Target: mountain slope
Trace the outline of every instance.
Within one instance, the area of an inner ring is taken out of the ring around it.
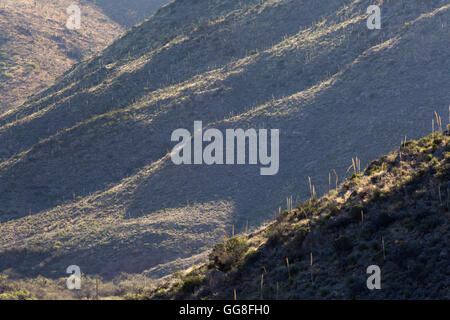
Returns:
[[[4,0],[0,6],[0,64],[0,112],[19,105],[25,101],[27,97],[53,84],[54,80],[65,72],[75,63],[103,49],[128,28],[150,16],[158,8],[167,1],[163,0],[145,1],[141,0],[127,1],[71,1],[65,0],[59,1],[25,0]],[[66,28],[66,22],[69,17],[65,9],[74,4],[79,5],[81,12],[81,28],[77,30],[70,30]]]
[[[0,270],[14,270],[18,276],[42,274],[58,278],[69,264],[78,264],[85,272],[112,277],[123,271],[133,273],[150,270],[149,275],[158,279],[164,266],[201,253],[223,237],[223,232],[235,226],[237,233],[258,226],[273,215],[288,196],[300,199],[307,197],[309,175],[319,195],[327,190],[329,171],[334,168],[341,182],[352,158],[358,156],[363,166],[369,160],[389,151],[406,136],[413,138],[429,133],[435,109],[441,115],[446,114],[449,102],[448,20],[450,7],[447,1],[377,1],[383,11],[383,25],[380,31],[368,30],[366,8],[374,2],[345,0],[323,1],[304,0],[252,1],[216,0],[212,1],[175,1],[161,8],[152,18],[133,28],[101,53],[73,67],[54,85],[32,97],[22,106],[0,117],[0,222]],[[280,128],[280,170],[277,176],[263,177],[256,166],[174,166],[168,152],[173,146],[169,137],[176,128],[192,128],[194,120],[202,120],[205,127],[226,128]]]
[[[82,290],[71,291],[65,289],[65,276],[54,279],[42,277],[17,279],[10,271],[0,274],[0,299],[230,299],[352,299],[448,299],[450,280],[448,251],[450,202],[450,124],[446,133],[437,132],[417,141],[404,141],[399,149],[372,161],[364,171],[354,166],[351,178],[332,189],[319,199],[313,197],[277,215],[276,219],[255,231],[227,239],[225,243],[217,243],[209,254],[209,262],[194,266],[195,257],[185,263],[183,272],[175,272],[156,283],[149,279],[150,271],[140,275],[122,274],[110,281],[91,275],[83,275]],[[366,281],[370,274],[366,274],[367,266],[379,266],[381,273],[381,290],[367,290]],[[181,265],[165,265],[165,271],[183,269]]]
[[[103,48],[107,45],[123,31],[121,27],[102,13],[99,9],[88,5],[80,5],[82,16],[82,29],[70,31],[66,27],[66,21],[68,17],[66,10],[73,2],[68,0],[48,2],[29,0],[14,1],[10,0],[4,0],[0,6],[0,47],[2,68],[0,78],[0,112],[21,104],[25,101],[27,96],[37,92],[52,84],[55,78],[65,72],[69,67],[83,58]]]
[[[127,29],[141,22],[150,16],[160,7],[164,4],[169,2],[169,0],[113,0],[115,1],[107,0],[87,0],[87,2],[91,3],[102,9],[102,12],[106,14],[111,19]]]
[[[352,299],[448,299],[450,282],[449,255],[448,249],[450,220],[450,130],[446,136],[436,133],[418,141],[408,141],[398,150],[370,163],[367,169],[360,173],[355,172],[351,179],[319,199],[312,198],[279,215],[276,220],[258,231],[247,236],[226,240],[227,251],[219,243],[211,254],[211,263],[195,268],[182,277],[178,276],[153,291],[141,293],[137,298],[172,298],[233,299],[234,291],[238,299]],[[370,275],[365,270],[372,265],[379,265],[381,272],[381,289],[370,291],[365,282]]]

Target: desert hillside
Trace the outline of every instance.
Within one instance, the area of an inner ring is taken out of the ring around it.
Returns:
[[[103,49],[128,28],[150,16],[159,6],[168,1],[163,0],[107,1],[98,0],[86,1],[52,0],[2,0],[0,4],[0,112],[22,104],[27,97],[53,84],[55,79],[66,71],[75,63]],[[69,15],[65,10],[74,3],[81,8],[81,28],[76,30],[69,30],[66,26]]]
[[[351,178],[319,199],[312,197],[290,210],[283,211],[274,221],[252,234],[228,239],[216,245],[210,256],[210,263],[190,270],[187,274],[177,274],[169,281],[150,292],[142,292],[133,298],[234,299],[322,299],[449,299],[450,279],[448,244],[450,240],[450,130],[444,135],[437,133],[416,141],[406,141],[399,149],[372,162],[362,171],[354,170]],[[369,290],[366,283],[368,276],[367,267],[377,265],[381,271],[380,289]]]
[[[161,8],[149,19],[129,30],[104,50],[73,66],[51,86],[31,97],[21,106],[0,116],[0,271],[14,278],[43,276],[53,278],[64,276],[67,265],[76,264],[86,273],[112,279],[122,273],[141,274],[157,279],[173,271],[204,260],[204,253],[234,229],[236,234],[257,228],[273,217],[289,198],[299,202],[309,197],[311,184],[318,196],[327,192],[337,176],[338,184],[350,178],[349,165],[357,158],[362,169],[373,159],[394,150],[405,137],[409,140],[424,136],[439,129],[438,122],[446,122],[450,97],[449,27],[450,5],[447,0],[264,0],[216,0],[210,1],[176,0]],[[280,161],[278,175],[260,176],[259,166],[175,166],[170,159],[171,133],[180,127],[192,131],[196,120],[202,121],[204,128],[280,129]],[[373,3],[382,9],[381,30],[368,30],[366,9]]]
[[[318,199],[313,192],[309,199],[292,205],[256,231],[232,236],[230,232],[208,252],[209,258],[205,263],[184,265],[185,270],[174,272],[156,282],[152,281],[151,272],[133,275],[124,273],[110,280],[91,273],[83,276],[83,290],[71,291],[65,289],[66,277],[16,277],[12,270],[0,273],[0,299],[223,299],[227,300],[272,299],[449,299],[449,255],[448,251],[450,210],[450,124],[446,132],[437,132],[416,141],[403,141],[398,149],[373,161],[364,169],[352,165],[350,178],[339,185],[333,185],[327,193]],[[380,290],[367,289],[367,268],[374,265],[380,268]],[[168,266],[167,272],[176,270]]]
[[[112,20],[119,24],[124,28],[127,29],[143,21],[153,14],[159,8],[163,5],[170,2],[170,0],[84,0],[83,2],[95,5]]]

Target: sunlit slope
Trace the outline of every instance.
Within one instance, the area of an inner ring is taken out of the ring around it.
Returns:
[[[53,84],[55,79],[60,76],[74,64],[100,51],[129,28],[151,16],[161,6],[169,0],[101,0],[73,1],[65,0],[57,1],[35,0],[3,0],[0,6],[0,113],[22,104],[27,98]],[[76,30],[69,30],[65,25],[70,16],[66,10],[72,5],[77,5],[80,9],[80,28]]]
[[[61,75],[75,63],[104,48],[123,32],[123,28],[118,24],[110,19],[97,7],[84,3],[79,5],[81,16],[81,28],[77,30],[70,30],[65,26],[69,16],[66,11],[69,6],[77,3],[67,0],[55,1],[31,0],[2,0],[0,7],[0,113],[22,104],[27,98],[54,83],[55,78]]]
[[[0,165],[1,241],[2,269],[21,265],[20,273],[56,273],[68,263],[85,264],[86,271],[96,273],[139,272],[159,264],[199,253],[223,236],[223,228],[243,231],[248,222],[250,228],[272,216],[288,195],[304,199],[308,193],[308,175],[320,193],[327,190],[329,173],[334,167],[341,182],[353,156],[366,161],[391,150],[406,136],[413,138],[430,132],[435,110],[445,117],[449,103],[448,46],[450,38],[447,24],[450,6],[443,1],[380,1],[384,22],[380,31],[367,30],[366,24],[368,1],[344,1],[249,1],[241,7],[238,1],[214,1],[210,6],[203,2],[177,1],[164,7],[153,17],[130,31],[99,55],[74,67],[60,81],[13,112],[0,118],[0,155],[3,161]],[[280,171],[275,177],[259,176],[259,166],[174,166],[168,155],[171,148],[170,135],[177,127],[192,130],[194,120],[203,120],[204,127],[229,128],[280,128]]]

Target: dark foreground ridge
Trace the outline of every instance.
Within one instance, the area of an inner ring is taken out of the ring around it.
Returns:
[[[436,133],[417,141],[407,141],[400,149],[374,161],[362,172],[354,171],[351,178],[319,199],[311,198],[297,205],[294,209],[283,211],[274,222],[247,236],[234,237],[216,245],[210,256],[210,262],[170,281],[151,292],[136,296],[137,298],[182,299],[233,299],[235,294],[238,299],[387,299],[449,299],[450,268],[448,246],[449,241],[450,193],[450,139],[448,131],[446,135]],[[370,275],[365,273],[369,265],[378,265],[381,270],[381,289],[370,291],[365,282]]]

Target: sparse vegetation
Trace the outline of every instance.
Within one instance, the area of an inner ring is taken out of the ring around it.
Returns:
[[[83,13],[90,17],[85,22],[79,32],[68,32],[64,25],[67,19],[66,8],[72,3],[68,0],[63,0],[42,4],[38,0],[36,7],[33,1],[22,1],[19,6],[13,0],[6,0],[1,2],[4,14],[0,16],[0,79],[1,83],[0,92],[0,113],[24,103],[27,97],[44,89],[71,67],[74,61],[70,59],[80,59],[84,54],[89,55],[102,49],[122,32],[122,27],[110,19],[97,7],[92,6],[86,2],[81,4]],[[121,19],[127,19],[123,14]]]
[[[381,167],[395,155],[402,154],[405,160],[388,165],[403,168],[406,174],[397,169],[398,176],[383,170],[379,172],[380,181],[385,187],[383,202],[373,202],[366,190],[371,188],[371,174],[348,187],[345,181],[338,190],[314,201],[312,206],[311,200],[298,204],[292,212],[281,214],[273,223],[249,236],[259,250],[253,249],[237,263],[241,269],[222,269],[229,281],[217,285],[205,283],[199,285],[200,291],[207,294],[201,298],[227,299],[232,286],[243,299],[256,299],[261,293],[256,285],[263,271],[264,279],[263,297],[273,298],[273,283],[277,283],[279,297],[296,299],[309,298],[321,299],[328,298],[402,298],[448,298],[448,293],[444,286],[446,265],[444,256],[448,254],[445,239],[449,229],[449,211],[445,208],[437,215],[442,199],[432,188],[440,178],[439,172],[447,171],[449,160],[446,153],[450,146],[450,137],[442,134],[433,134],[431,139],[427,137],[418,142],[412,141],[409,146],[421,144],[420,150],[415,148],[402,148],[371,163]],[[366,288],[363,275],[367,266],[375,263],[382,268],[385,287],[379,291],[371,291]],[[422,151],[437,142],[433,156],[437,162],[432,164],[421,157]],[[335,206],[333,202],[340,202],[342,214],[322,215]],[[211,268],[201,267],[195,270],[196,276],[210,277]],[[346,228],[328,228],[331,222],[346,220]],[[215,246],[212,257],[224,252],[223,245]],[[435,272],[433,277],[426,273],[426,262]],[[198,293],[192,292],[183,298],[199,298]],[[437,169],[415,174],[417,170],[424,170],[424,166]],[[171,298],[173,290],[168,286],[165,297]],[[298,214],[304,210],[313,211],[310,215]],[[298,225],[309,226],[311,231],[301,229]],[[396,203],[394,211],[388,211],[392,203]],[[398,292],[400,287],[409,294],[404,295]],[[356,219],[363,211],[364,221]],[[353,195],[357,189],[359,194],[348,198],[349,193]],[[316,270],[326,270],[319,276]],[[347,288],[343,291],[339,289],[342,284]],[[292,240],[298,238],[301,233],[300,241]],[[413,190],[421,190],[420,195]],[[448,189],[444,196],[449,197]],[[153,297],[151,291],[147,297]],[[415,201],[415,207],[410,206]]]
[[[242,237],[235,237],[229,239],[224,243],[219,243],[215,245],[210,256],[210,260],[212,260],[215,267],[222,271],[227,271],[231,269],[242,258],[249,248],[246,239]]]
[[[184,293],[193,293],[195,289],[196,289],[201,285],[203,280],[201,277],[197,276],[189,276],[184,279],[183,282],[181,289]]]
[[[68,294],[68,298],[91,299],[96,297],[94,276],[100,276],[100,298],[232,298],[235,289],[239,298],[399,298],[392,286],[381,293],[366,294],[362,285],[364,265],[378,263],[394,286],[407,279],[404,289],[411,298],[443,297],[445,290],[440,284],[445,268],[449,200],[448,134],[443,133],[442,121],[447,115],[449,82],[448,35],[445,25],[450,9],[449,1],[383,1],[383,12],[388,13],[382,31],[367,30],[365,18],[369,0],[316,1],[256,0],[173,1],[143,23],[132,28],[104,50],[96,51],[122,31],[106,16],[82,10],[89,18],[78,32],[64,29],[66,13],[59,8],[70,2],[60,0],[36,12],[26,6],[15,12],[9,4],[0,19],[0,51],[5,52],[0,70],[15,77],[0,79],[0,106],[21,104],[0,116],[0,272],[10,275],[8,292],[27,290],[34,298],[57,298],[67,266],[79,262],[90,283],[80,295]],[[191,128],[193,121],[201,119],[205,127],[223,130],[230,128],[280,128],[280,171],[274,177],[262,177],[255,166],[174,166],[170,159],[171,133],[178,128]],[[401,242],[417,242],[422,262],[406,261],[407,273],[393,256]],[[182,272],[155,289],[151,279],[159,279],[196,264],[200,266]],[[192,290],[182,290],[185,277],[202,277]],[[85,59],[72,66],[73,61],[65,55],[75,48],[73,56]],[[42,293],[35,281],[41,276],[48,280]],[[368,161],[386,153],[362,171]],[[433,134],[417,141],[412,140],[434,130]],[[220,240],[213,253],[209,262],[208,253]],[[26,64],[30,61],[37,63],[37,70]],[[348,285],[343,279],[354,278]]]

